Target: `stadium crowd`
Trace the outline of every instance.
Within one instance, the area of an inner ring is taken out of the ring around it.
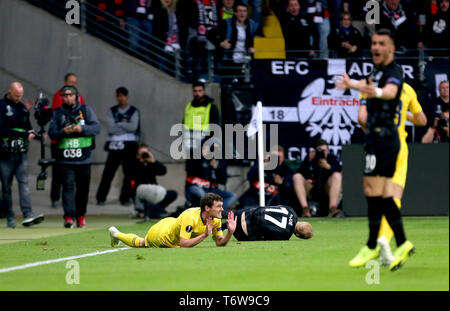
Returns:
[[[251,61],[254,51],[254,36],[264,37],[263,17],[273,11],[279,20],[284,38],[287,58],[334,58],[370,56],[370,37],[377,29],[386,28],[391,30],[398,39],[397,53],[418,55],[418,51],[426,49],[427,55],[446,55],[441,49],[448,49],[448,0],[378,0],[380,13],[378,23],[368,23],[367,20],[374,19],[373,6],[366,7],[366,1],[354,0],[257,0],[251,1],[245,0],[86,0],[85,4],[86,10],[86,31],[126,50],[130,53],[142,58],[161,69],[172,68],[175,61],[175,52],[180,51],[186,61],[183,66],[187,74],[193,77],[192,82],[208,74],[208,58],[212,54],[216,74],[229,75],[242,71],[242,64]],[[53,0],[26,0],[38,5],[58,11],[61,17],[67,10]]]

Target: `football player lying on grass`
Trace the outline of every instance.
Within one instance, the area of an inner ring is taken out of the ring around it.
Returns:
[[[142,238],[132,233],[123,233],[113,226],[109,228],[112,247],[118,246],[120,241],[131,247],[153,247],[162,248],[181,247],[183,248],[192,247],[200,243],[211,234],[217,246],[225,246],[228,242],[236,229],[236,217],[234,217],[233,212],[228,212],[227,226],[228,230],[225,236],[223,235],[221,222],[223,207],[223,200],[221,196],[213,193],[207,193],[201,200],[200,207],[190,208],[186,210],[176,218],[168,217],[161,220],[151,227],[144,238]]]
[[[280,205],[278,206],[256,207],[243,209],[235,211],[235,213],[237,220],[235,226],[234,236],[237,240],[242,241],[273,240],[289,240],[293,233],[294,234],[301,239],[308,239],[313,237],[313,233],[312,226],[307,222],[300,222],[293,208],[286,206]]]

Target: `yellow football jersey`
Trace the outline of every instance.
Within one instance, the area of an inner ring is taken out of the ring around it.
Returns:
[[[186,210],[176,218],[170,217],[165,218],[151,227],[146,237],[146,240],[149,246],[158,247],[179,247],[180,242],[180,238],[188,239],[197,237],[205,232],[206,226],[203,222],[201,212],[201,208],[197,207],[198,208],[190,208]],[[221,228],[222,223],[220,219],[214,217],[213,222],[215,226],[212,232],[213,238],[223,235]]]
[[[394,120],[397,126],[400,140],[406,141],[407,135],[408,135],[405,128],[405,123],[407,119],[407,115],[408,111],[414,114],[421,112],[422,108],[419,102],[418,103],[417,95],[413,88],[407,83],[403,83],[402,92],[400,98],[400,102],[396,112],[396,116]]]

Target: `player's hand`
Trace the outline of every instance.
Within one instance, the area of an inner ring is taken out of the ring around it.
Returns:
[[[234,216],[234,214],[231,210],[228,214],[227,225],[228,229],[230,233],[234,233],[234,232],[236,228],[237,216]]]
[[[205,232],[205,237],[206,237],[210,234],[211,234],[216,225],[214,224],[216,223],[212,223],[212,218],[207,218],[207,220]]]
[[[369,76],[368,80],[368,84],[365,84],[367,85],[361,87],[360,92],[361,90],[362,95],[368,98],[375,98],[376,96],[376,89],[372,82],[372,80]]]
[[[341,90],[350,88],[351,79],[350,78],[344,71],[342,77],[337,77],[335,84],[336,88],[341,89]]]

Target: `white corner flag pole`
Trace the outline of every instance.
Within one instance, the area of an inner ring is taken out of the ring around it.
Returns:
[[[258,129],[257,135],[258,153],[259,179],[259,200],[260,206],[265,206],[265,202],[264,171],[264,149],[263,134],[262,111],[262,102],[258,101],[257,103],[258,123],[257,125]]]

